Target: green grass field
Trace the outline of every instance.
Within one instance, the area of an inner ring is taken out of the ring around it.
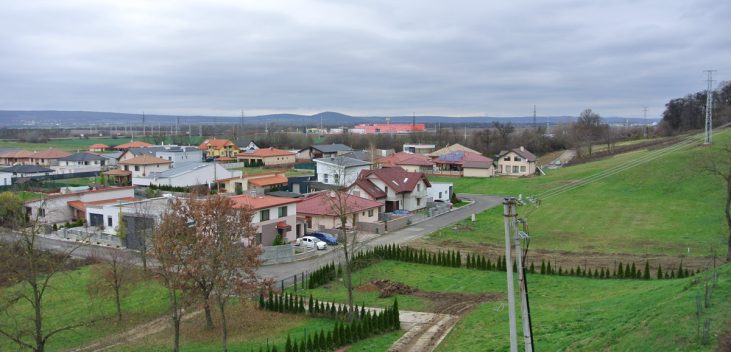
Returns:
[[[93,320],[93,323],[68,331],[62,332],[51,338],[47,346],[48,351],[65,350],[129,328],[162,315],[167,307],[166,291],[154,281],[143,281],[134,285],[122,302],[124,322],[118,325],[114,317],[115,309],[112,297],[93,297],[89,295],[86,287],[90,271],[88,266],[76,270],[58,273],[52,279],[44,299],[45,323],[45,331],[72,324]],[[8,315],[0,313],[0,326],[14,326],[15,322],[10,320],[10,316],[22,317],[18,323],[30,326],[31,322],[24,318],[32,315],[31,306],[22,302],[7,311]],[[5,337],[0,337],[0,351],[15,351],[19,348]],[[10,294],[12,290],[19,289],[19,286],[0,289],[2,295]]]
[[[712,306],[703,316],[711,319],[712,345],[702,347],[696,339],[696,295],[702,294],[702,285],[693,282],[694,278],[671,280],[600,280],[570,277],[528,275],[535,341],[538,350],[572,350],[585,351],[608,350],[635,351],[711,351],[716,338],[731,313],[731,264],[720,268],[720,280],[713,294]],[[430,292],[477,293],[505,293],[506,276],[501,272],[486,272],[461,268],[449,268],[390,261],[384,261],[353,274],[356,285],[378,279],[390,279]],[[483,303],[461,320],[440,347],[438,351],[503,351],[508,349],[506,298],[498,301]],[[327,287],[306,291],[319,299],[345,302],[345,290],[342,283],[332,283]],[[374,292],[355,292],[356,302],[385,307],[393,298],[379,299]],[[428,308],[429,302],[408,296],[399,295],[399,305],[404,309]]]
[[[96,138],[82,139],[78,138],[60,139],[52,139],[45,143],[37,143],[10,141],[4,140],[0,141],[0,147],[8,147],[25,149],[31,151],[38,151],[50,148],[55,148],[71,152],[82,151],[86,151],[93,144],[105,144],[111,146],[122,144],[129,142],[131,138],[114,138],[107,137],[103,138]],[[191,137],[190,144],[197,145],[205,138]],[[143,141],[155,144],[152,138],[142,138],[136,137],[135,141]],[[172,144],[173,140],[169,138],[164,138],[164,143],[168,144]]]
[[[540,207],[524,206],[518,211],[529,220],[534,248],[562,251],[641,254],[686,255],[710,255],[713,247],[721,257],[725,255],[726,230],[723,215],[724,187],[721,178],[707,173],[703,170],[706,158],[710,153],[718,153],[723,145],[731,143],[731,132],[726,131],[717,135],[713,148],[699,146],[678,150],[659,158],[598,181],[545,200]],[[629,162],[650,152],[644,149],[589,163],[550,171],[546,176],[523,178],[502,177],[487,179],[476,178],[446,179],[433,178],[437,181],[453,182],[457,193],[479,193],[497,195],[533,195]],[[477,215],[477,223],[464,222],[453,228],[443,230],[429,237],[433,241],[460,241],[469,243],[500,244],[504,238],[501,214],[502,210],[496,208]]]

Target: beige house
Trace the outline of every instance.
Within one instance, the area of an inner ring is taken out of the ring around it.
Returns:
[[[356,227],[358,223],[377,223],[379,218],[379,214],[383,209],[384,203],[352,195],[339,195],[343,198],[338,198],[338,195],[330,191],[322,191],[315,193],[309,194],[298,203],[297,208],[297,215],[305,219],[307,230],[314,231],[341,228],[342,226],[339,216],[339,202],[344,202],[345,206],[343,207],[348,214],[346,228],[352,228]]]
[[[479,152],[470,148],[464,146],[456,142],[455,144],[442,148],[433,152],[427,155],[434,157],[440,157],[440,156],[455,152],[468,152],[477,154],[481,154]]]
[[[291,242],[302,236],[304,233],[303,225],[297,223],[297,205],[298,199],[263,195],[252,196],[248,195],[231,196],[235,208],[248,208],[253,212],[252,223],[257,228],[257,243],[266,246],[270,246],[277,235],[281,235],[285,242]]]
[[[387,167],[379,169],[362,171],[355,182],[349,187],[349,193],[359,197],[377,201],[383,201],[385,204],[385,212],[392,212],[396,210],[402,210],[414,211],[427,207],[428,189],[431,185],[428,179],[423,173],[417,172],[409,172],[399,167]]]
[[[243,175],[236,177],[216,180],[217,187],[220,187],[220,193],[235,193],[237,188],[240,188],[242,192],[246,193],[254,191],[258,194],[264,194],[264,192],[274,187],[285,186],[288,184],[288,179],[284,173],[261,173],[263,174]]]
[[[167,160],[155,157],[154,156],[145,154],[125,160],[119,162],[120,168],[126,171],[130,171],[133,178],[141,177],[145,177],[153,172],[160,172],[165,171],[171,168],[172,161]]]
[[[263,148],[241,152],[236,157],[238,161],[243,161],[249,165],[278,166],[287,166],[295,164],[295,153],[288,151],[270,147],[271,148]]]
[[[536,173],[536,163],[537,157],[522,146],[521,147],[513,149],[509,151],[502,151],[499,155],[497,161],[497,174],[501,175],[520,176],[528,176]]]

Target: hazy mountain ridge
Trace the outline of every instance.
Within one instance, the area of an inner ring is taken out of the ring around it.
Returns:
[[[138,125],[142,123],[142,114],[136,114],[107,112],[79,111],[31,110],[26,111],[16,110],[0,110],[0,126],[45,126],[54,125],[77,126],[93,124],[100,125],[126,125],[133,124]],[[363,123],[385,123],[386,116],[371,116],[367,117],[355,116],[329,111],[312,115],[290,114],[285,113],[250,116],[243,117],[243,124],[262,124],[267,123],[287,125],[309,125],[316,127],[321,123],[328,126],[350,126]],[[416,123],[435,124],[439,123],[450,124],[469,124],[498,122],[518,124],[533,124],[533,116],[500,117],[468,116],[464,117],[450,116],[428,116],[415,116]],[[186,116],[145,114],[145,124],[201,124],[241,123],[241,117],[231,116]],[[545,124],[548,120],[551,124],[564,123],[575,121],[576,117],[568,116],[537,116],[536,121],[540,124]],[[616,124],[628,122],[632,124],[642,123],[646,121],[640,118],[604,117],[605,122]],[[411,123],[415,119],[411,116],[390,116],[390,123]],[[659,120],[648,118],[646,122],[651,123]]]

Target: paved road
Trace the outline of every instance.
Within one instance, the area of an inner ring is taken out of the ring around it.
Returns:
[[[475,201],[473,204],[439,216],[425,220],[412,226],[377,237],[365,243],[359,244],[359,248],[396,243],[397,244],[404,243],[432,233],[449,226],[478,213],[501,204],[502,197],[471,194],[460,194],[461,197]],[[309,259],[296,262],[274,265],[263,266],[259,271],[260,276],[274,279],[278,281],[303,272],[310,272],[327,263],[342,261],[342,251],[339,247],[331,251]],[[67,252],[73,249],[73,255],[77,257],[86,257],[109,258],[109,253],[120,249],[99,246],[79,245],[79,243],[42,237],[38,237],[38,244],[41,249],[62,252]],[[1,234],[0,241],[15,241],[17,235],[11,234]],[[129,250],[137,265],[141,265],[141,260]]]
[[[359,245],[360,248],[396,243],[397,244],[404,243],[427,235],[454,224],[475,214],[496,206],[502,203],[503,197],[467,194],[460,194],[462,198],[473,200],[474,204],[456,210],[424,221],[397,231],[391,232]],[[262,277],[268,277],[278,280],[289,278],[293,275],[307,271],[312,271],[327,263],[342,261],[342,251],[339,247],[323,255],[302,261],[262,267],[259,272]]]

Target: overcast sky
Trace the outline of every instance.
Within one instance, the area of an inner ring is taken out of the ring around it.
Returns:
[[[669,99],[705,89],[703,69],[716,68],[719,80],[731,80],[731,1],[585,1],[429,1],[280,1],[265,0],[199,1],[151,1],[5,0],[0,11],[0,109],[41,109],[106,111],[138,113],[239,115],[242,108],[249,115],[278,112],[315,113],[328,110],[363,116],[399,114],[473,116],[527,116],[536,103],[539,115],[577,115],[583,108],[592,108],[604,116],[642,116],[642,106],[649,106],[649,116],[658,116]]]

